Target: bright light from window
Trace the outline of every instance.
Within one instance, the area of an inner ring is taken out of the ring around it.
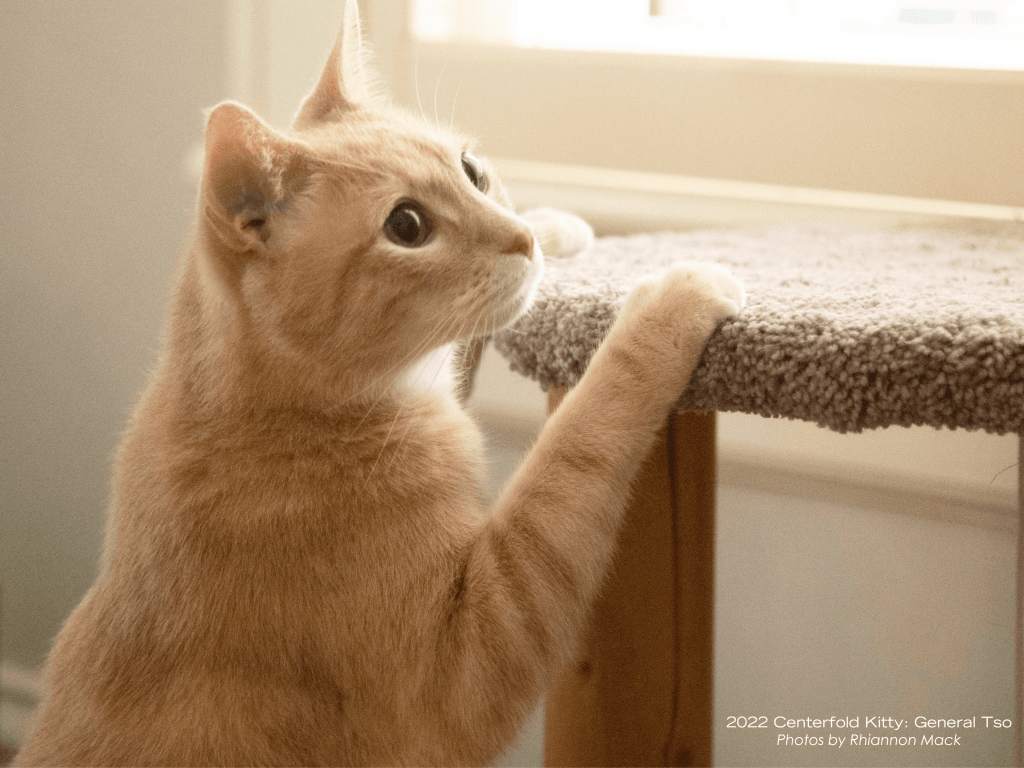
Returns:
[[[987,69],[1024,70],[1024,0],[709,0],[414,0],[414,33],[420,40],[477,43],[575,50],[590,50],[809,61],[823,61]]]

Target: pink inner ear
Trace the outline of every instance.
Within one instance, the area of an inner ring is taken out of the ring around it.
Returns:
[[[264,242],[269,238],[269,222],[273,215],[287,212],[294,196],[304,187],[307,179],[304,144],[277,133],[244,106],[229,101],[217,106],[210,114],[207,125],[203,189],[204,206],[216,229],[236,245],[255,236]]]

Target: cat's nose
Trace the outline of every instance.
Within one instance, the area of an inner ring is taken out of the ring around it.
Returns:
[[[510,254],[522,254],[528,259],[532,259],[534,255],[535,241],[534,233],[528,225],[524,227],[517,227],[513,234],[509,245],[505,251]]]

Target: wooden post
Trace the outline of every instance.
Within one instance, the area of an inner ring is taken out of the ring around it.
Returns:
[[[716,451],[716,413],[679,413],[670,420],[671,447],[670,468],[673,477],[676,565],[677,701],[670,755],[674,766],[708,766],[712,765],[714,625],[715,521],[717,474]]]
[[[598,602],[576,663],[563,671],[548,697],[546,705],[545,764],[551,766],[591,766],[636,765],[659,766],[710,765],[712,756],[713,623],[715,460],[715,415],[686,413],[670,418],[638,474],[608,583]],[[555,409],[566,391],[562,387],[549,393],[549,413]]]
[[[1019,768],[1024,768],[1024,434],[1019,434],[1018,439],[1018,507],[1015,588],[1015,621],[1014,634],[1015,656],[1015,709],[1016,723],[1015,746],[1015,765]]]

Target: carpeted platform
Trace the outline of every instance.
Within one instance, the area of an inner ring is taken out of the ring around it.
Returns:
[[[551,260],[531,312],[494,338],[496,347],[515,370],[537,380],[544,389],[559,383],[575,384],[610,326],[632,283],[643,274],[657,274],[680,260],[715,261],[731,268],[750,294],[747,309],[714,332],[680,404],[681,409],[735,411],[808,420],[841,432],[894,425],[922,425],[975,428],[997,433],[1024,432],[1024,223],[955,221],[934,229],[870,230],[806,225],[762,230],[708,231],[599,239],[591,249],[568,260]]]

